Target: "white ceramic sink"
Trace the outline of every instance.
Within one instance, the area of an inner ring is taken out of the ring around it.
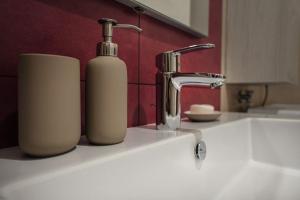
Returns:
[[[207,195],[207,199],[238,200],[238,199],[249,200],[255,199],[264,200],[293,200],[300,199],[300,148],[299,144],[300,138],[300,122],[296,120],[254,119],[246,119],[209,129],[203,131],[203,139],[207,144],[207,158],[203,163],[201,170],[210,171],[202,176],[205,177],[204,184],[210,180],[212,176],[217,176],[215,181],[219,183],[225,181],[225,183],[220,185],[216,196],[211,198]],[[209,183],[214,187],[214,183]]]
[[[300,115],[300,104],[273,104],[263,107],[250,108],[247,112],[251,113],[270,114],[284,116],[291,116],[299,117]]]
[[[222,200],[251,200],[255,199],[264,200],[300,200],[300,120],[293,120],[249,118],[217,125],[205,129],[200,123],[184,123],[182,127],[186,130],[199,126],[199,130],[189,130],[193,133],[183,132],[178,132],[177,135],[162,137],[160,132],[153,130],[133,129],[140,132],[138,136],[133,131],[129,131],[127,139],[124,143],[113,147],[98,147],[80,146],[74,151],[63,156],[40,160],[17,160],[0,158],[0,199],[41,200],[122,200]],[[202,139],[207,145],[207,155],[204,161],[197,160],[194,153],[195,144]],[[155,142],[149,142],[134,148],[129,148],[132,144],[132,138],[140,137],[140,141],[151,140],[156,137]],[[105,151],[116,151],[113,153],[105,156]],[[47,168],[44,172],[41,167]]]

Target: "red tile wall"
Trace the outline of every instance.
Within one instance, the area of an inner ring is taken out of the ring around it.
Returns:
[[[62,0],[58,1],[46,0],[2,0],[0,4],[0,95],[0,148],[17,145],[17,74],[18,54],[23,53],[44,53],[64,55],[79,58],[81,62],[82,116],[82,132],[84,132],[84,102],[85,66],[88,61],[96,56],[96,43],[101,41],[101,28],[97,23],[98,19],[104,17],[114,18],[122,23],[128,23],[140,26],[144,31],[140,34],[127,30],[114,30],[114,41],[119,44],[119,57],[127,63],[128,73],[128,126],[136,126],[155,122],[156,101],[155,92],[156,85],[155,76],[157,69],[155,65],[155,56],[164,51],[198,43],[210,42],[216,44],[216,49],[192,53],[183,57],[182,66],[182,71],[220,72],[221,48],[221,10],[222,0],[210,0],[210,18],[209,37],[202,39],[196,38],[172,27],[147,16],[140,16],[131,9],[112,0]],[[216,90],[189,87],[182,90],[182,111],[187,110],[190,104],[197,103],[211,103],[219,109],[220,102],[220,91]]]

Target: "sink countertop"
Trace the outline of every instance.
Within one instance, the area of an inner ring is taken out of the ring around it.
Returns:
[[[156,131],[155,124],[146,125],[146,126],[127,128],[127,135],[123,143],[106,146],[93,146],[88,143],[85,137],[82,137],[80,142],[74,150],[70,152],[61,155],[48,158],[30,158],[21,153],[18,147],[5,148],[0,150],[0,190],[15,184],[22,184],[31,180],[40,179],[50,174],[54,176],[64,172],[66,170],[75,170],[84,164],[87,165],[92,164],[95,162],[103,162],[110,159],[114,159],[124,153],[129,153],[137,150],[141,147],[145,148],[148,145],[160,144],[169,140],[175,140],[180,137],[189,136],[194,133],[200,133],[201,129],[205,129],[226,123],[246,118],[252,117],[283,118],[280,116],[262,114],[229,113],[223,113],[219,120],[212,122],[199,123],[189,122],[188,120],[184,119],[181,125],[181,130],[174,132],[169,132],[157,130]],[[289,119],[298,117],[284,117]]]

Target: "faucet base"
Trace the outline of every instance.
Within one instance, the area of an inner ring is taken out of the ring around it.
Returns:
[[[177,116],[173,117],[167,117],[167,118],[166,122],[163,122],[157,125],[157,129],[160,130],[165,130],[174,131],[179,128],[180,128],[181,119],[180,116]]]

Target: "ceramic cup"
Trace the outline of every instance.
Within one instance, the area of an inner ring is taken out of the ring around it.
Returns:
[[[19,145],[22,151],[29,155],[41,157],[60,154],[68,151],[74,148],[78,142],[81,134],[80,103],[80,64],[78,59],[64,56],[41,54],[21,54],[18,69],[18,96],[19,124]]]

